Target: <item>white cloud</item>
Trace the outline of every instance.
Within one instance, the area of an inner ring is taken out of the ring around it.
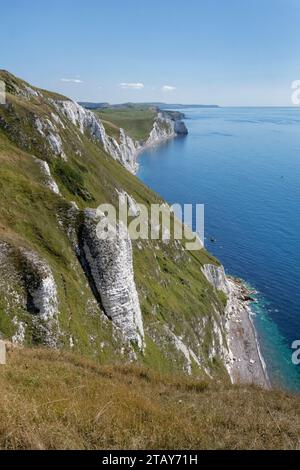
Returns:
[[[167,92],[171,92],[176,90],[176,87],[169,85],[164,85],[162,88],[163,91]]]
[[[144,84],[142,83],[120,83],[119,86],[120,87],[123,89],[124,89],[140,90],[144,88]]]
[[[79,84],[83,83],[83,81],[79,79],[73,78],[61,78],[60,80],[61,82],[70,83],[74,83]]]

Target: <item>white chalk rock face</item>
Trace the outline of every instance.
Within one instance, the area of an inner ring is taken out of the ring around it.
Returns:
[[[44,183],[46,187],[47,187],[53,192],[58,195],[60,195],[60,192],[58,187],[51,173],[50,168],[47,162],[42,160],[35,157],[34,158],[34,159],[39,166],[41,170],[44,179]]]
[[[153,128],[146,143],[146,146],[153,145],[168,139],[176,136],[174,128],[174,123],[171,119],[167,118],[161,113],[159,113],[154,123]]]
[[[58,117],[54,118],[54,123],[48,119],[42,119],[39,117],[35,117],[35,126],[40,135],[45,138],[52,151],[54,155],[59,156],[66,160],[66,156],[63,149],[63,143],[61,138],[59,132],[57,125],[58,123],[62,128],[63,126],[62,122],[57,121]],[[55,116],[52,112],[52,116]]]
[[[38,254],[21,248],[21,254],[23,258],[24,268],[24,274],[26,289],[28,293],[27,308],[36,318],[36,325],[45,344],[52,347],[57,347],[59,329],[58,324],[58,300],[57,289],[53,274],[47,263],[39,258]]]
[[[210,264],[208,264],[203,266],[202,271],[208,281],[216,289],[222,291],[226,294],[229,294],[230,290],[227,277],[226,276],[225,271],[223,266],[217,266]]]
[[[87,114],[86,110],[76,103],[70,100],[51,100],[51,102],[55,107],[59,113],[62,113],[73,125],[78,126],[82,134],[84,132],[87,124]]]
[[[21,345],[24,344],[25,340],[26,326],[22,321],[18,321],[17,317],[14,317],[13,320],[13,324],[15,325],[16,329],[15,333],[12,337],[11,339],[13,344]]]
[[[128,234],[127,229],[123,230],[124,236],[117,235],[113,238],[105,240],[100,240],[97,235],[97,225],[102,219],[101,214],[98,216],[95,210],[87,209],[84,214],[84,224],[82,234],[82,247],[85,259],[90,271],[91,276],[101,300],[103,308],[106,314],[121,331],[126,339],[137,344],[140,349],[144,350],[144,333],[142,317],[138,295],[134,279],[132,249],[131,241]]]
[[[126,169],[132,173],[136,173],[138,167],[136,159],[140,146],[138,142],[134,142],[125,132],[123,129],[120,129],[120,136],[118,141],[111,137],[106,135],[106,138],[104,142],[104,148],[113,158],[121,163]]]
[[[128,215],[131,217],[137,217],[140,213],[140,209],[138,205],[138,204],[133,197],[123,190],[120,191],[116,189],[119,199],[119,204],[127,206],[128,210]]]
[[[139,147],[138,143],[133,141],[129,136],[127,136],[124,130],[120,128],[120,142],[119,147],[121,156],[120,160],[127,169],[132,172],[135,173],[137,169],[136,158]]]
[[[29,86],[25,86],[24,89],[24,96],[25,96],[30,99],[32,97],[37,97],[41,96],[41,95],[38,91],[34,90],[30,87]]]
[[[102,145],[105,146],[106,141],[107,137],[104,127],[102,123],[96,116],[92,111],[85,109],[78,104],[70,100],[68,101],[52,101],[53,104],[58,111],[74,125],[79,128],[81,133],[88,132],[90,136]]]
[[[81,133],[88,132],[92,138],[103,146],[105,151],[111,155],[114,159],[118,161],[130,171],[134,173],[136,170],[136,156],[139,145],[133,141],[130,137],[125,134],[124,130],[120,129],[120,136],[119,141],[108,136],[102,123],[92,111],[84,109],[82,106],[72,101],[52,101],[52,103],[58,112],[62,113],[72,124],[78,127]]]
[[[202,367],[200,362],[198,358],[194,352],[182,341],[182,339],[177,336],[166,326],[165,325],[165,330],[167,334],[171,340],[178,351],[183,355],[185,364],[184,363],[184,368],[185,372],[189,375],[192,375],[192,369],[193,361],[198,367]]]
[[[66,159],[66,157],[63,150],[63,144],[60,135],[57,133],[49,133],[47,137],[47,141],[50,146],[52,150],[55,155],[60,156],[64,159]]]

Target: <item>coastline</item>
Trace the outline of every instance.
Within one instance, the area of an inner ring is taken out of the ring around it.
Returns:
[[[233,384],[254,384],[262,387],[266,389],[271,389],[271,384],[269,379],[265,362],[261,352],[258,336],[252,317],[254,314],[251,309],[251,303],[255,300],[250,296],[254,294],[246,286],[243,281],[227,277],[228,291],[228,304],[226,308],[226,326],[228,346],[230,353],[226,365]]]
[[[209,264],[209,269],[210,273],[204,271],[205,275],[215,288],[223,291],[227,295],[228,300],[225,312],[226,319],[225,323],[225,327],[228,350],[224,355],[226,368],[233,384],[253,384],[261,387],[265,389],[271,389],[271,383],[267,371],[266,364],[261,351],[257,332],[252,318],[254,313],[251,309],[251,303],[256,300],[252,299],[253,293],[247,286],[243,280],[238,279],[225,275],[224,267],[214,268]],[[139,169],[138,158],[141,153],[147,149],[155,147],[179,136],[175,133],[146,143],[138,149],[135,156],[136,175]],[[215,272],[218,271],[217,277]]]
[[[252,317],[256,314],[250,308],[249,317],[249,321],[251,322],[255,337],[256,344],[258,353],[260,360],[262,366],[265,374],[265,377],[268,383],[269,388],[272,388],[270,379],[268,374],[267,369],[266,363],[262,354],[258,336],[257,331]]]
[[[136,151],[134,156],[135,166],[133,174],[136,176],[139,170],[139,166],[138,159],[141,154],[145,151],[159,146],[169,141],[178,137],[178,134],[174,133],[173,135],[170,135],[154,141],[146,143],[139,147]]]
[[[149,149],[154,148],[163,144],[178,137],[184,137],[188,135],[188,130],[184,122],[185,116],[183,113],[172,111],[165,111],[159,110],[157,119],[154,123],[153,127],[148,139],[144,142],[137,148],[133,157],[134,163],[134,167],[133,174],[137,174],[139,167],[138,158],[140,154]],[[159,124],[160,120],[167,122],[172,132],[166,132],[166,129],[161,128]]]

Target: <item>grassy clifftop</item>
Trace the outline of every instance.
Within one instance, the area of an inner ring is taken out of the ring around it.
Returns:
[[[153,108],[145,106],[140,107],[110,108],[95,110],[103,122],[108,132],[113,134],[120,129],[118,128],[123,128],[128,135],[133,139],[138,141],[142,141],[146,140],[150,133],[157,113]]]
[[[70,354],[38,349],[16,349],[9,353],[7,366],[0,366],[0,449],[7,449],[217,449],[299,449],[300,399],[281,392],[262,391],[254,387],[232,386],[222,382],[215,383],[204,379],[198,380],[181,375],[161,374],[142,367],[121,365],[107,366]]]

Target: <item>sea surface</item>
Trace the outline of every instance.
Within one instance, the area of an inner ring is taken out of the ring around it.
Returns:
[[[155,148],[144,151],[139,158],[140,167],[138,176],[149,186],[164,197],[170,203],[183,203],[205,204],[205,222],[206,248],[219,258],[229,274],[242,278],[257,291],[257,303],[253,304],[254,320],[263,356],[266,362],[268,374],[273,385],[300,392],[300,366],[292,363],[292,343],[300,338],[300,108],[220,108],[216,109],[184,109],[189,135],[184,138],[177,138]]]

